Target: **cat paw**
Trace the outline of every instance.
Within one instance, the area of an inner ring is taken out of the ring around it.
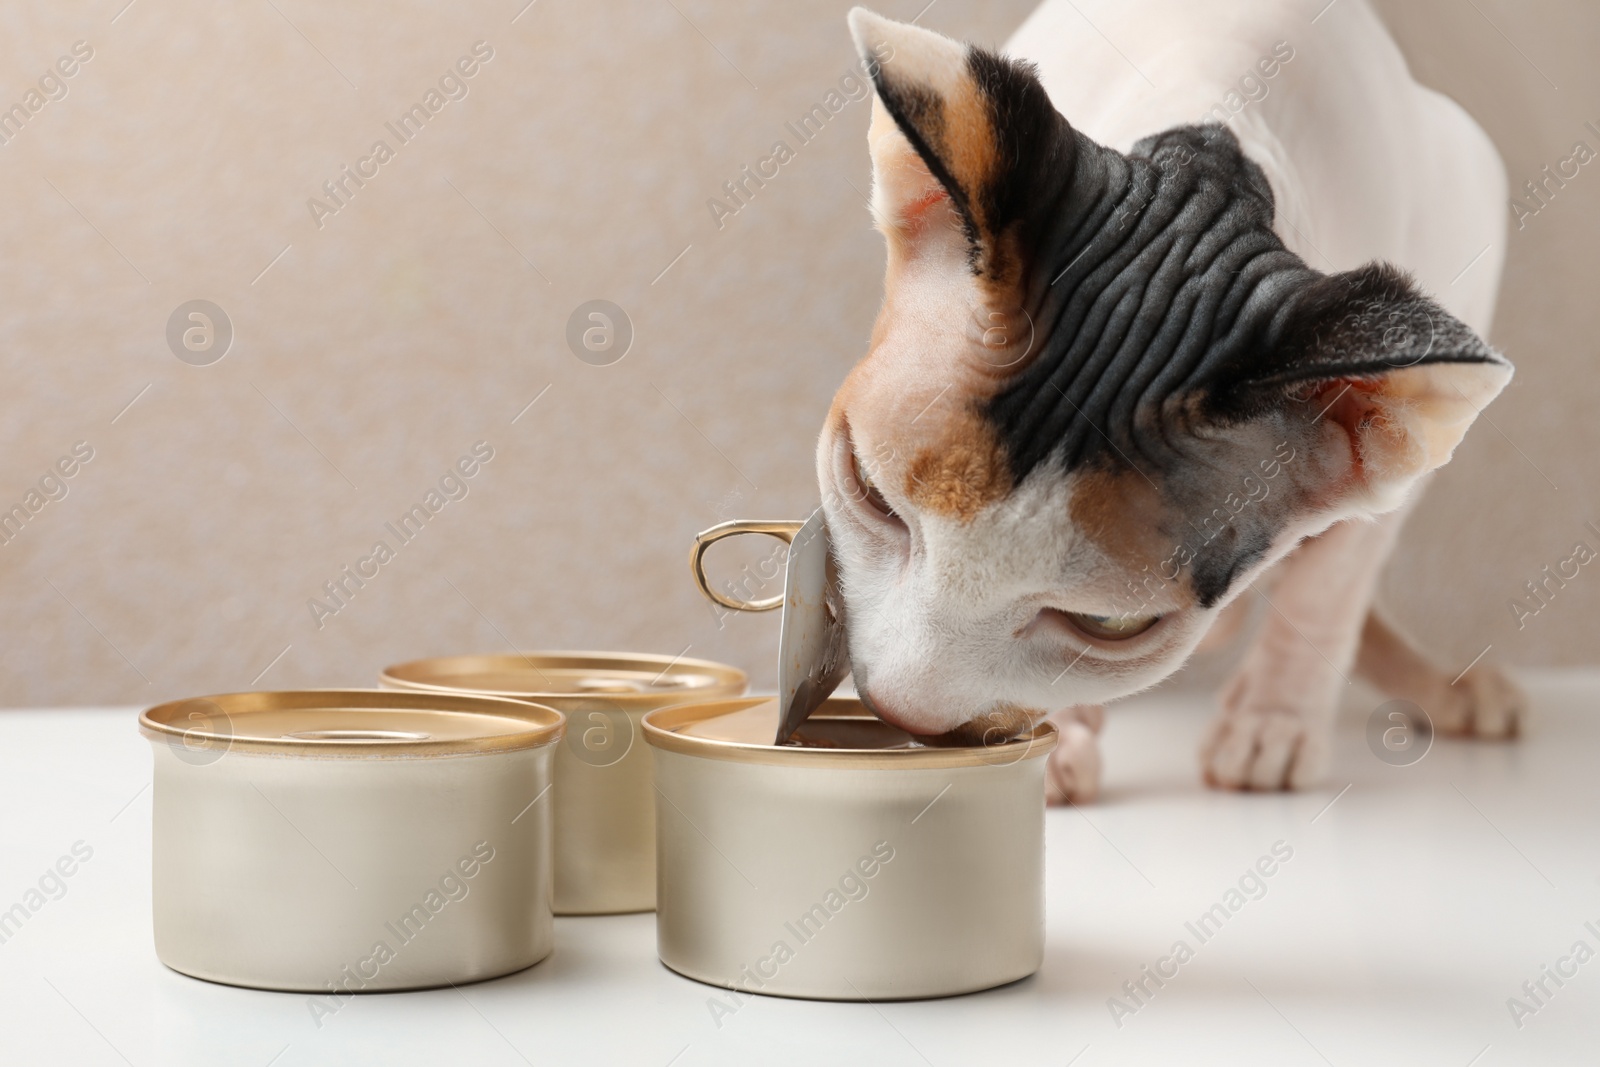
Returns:
[[[1049,805],[1075,804],[1092,802],[1097,796],[1100,784],[1102,765],[1096,733],[1098,722],[1092,725],[1075,718],[1064,721],[1055,720],[1059,737],[1058,743],[1047,759],[1046,774],[1046,800]]]
[[[1452,699],[1437,712],[1434,723],[1436,730],[1443,735],[1476,737],[1488,739],[1510,739],[1519,735],[1527,716],[1528,700],[1523,690],[1503,672],[1494,667],[1476,666],[1466,671],[1450,688]]]
[[[1251,708],[1239,710],[1225,710],[1211,725],[1201,747],[1202,772],[1206,783],[1214,788],[1269,791],[1303,789],[1318,783],[1327,773],[1331,759],[1330,732],[1318,722],[1310,722],[1305,714],[1280,708]]]

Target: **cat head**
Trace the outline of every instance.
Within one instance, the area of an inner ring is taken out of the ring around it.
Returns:
[[[882,718],[918,734],[960,741],[1011,736],[1044,712],[1129,695],[1179,668],[1221,608],[1299,541],[1339,521],[1394,510],[1421,476],[1446,462],[1477,413],[1510,380],[1510,365],[1394,268],[1378,263],[1335,275],[1312,270],[1275,236],[1269,182],[1222,126],[1181,127],[1144,139],[1125,155],[1089,141],[1057,113],[1030,67],[855,8],[848,21],[874,76],[872,213],[887,243],[886,295],[866,353],[836,395],[818,446],[818,473],[840,573],[857,690]]]

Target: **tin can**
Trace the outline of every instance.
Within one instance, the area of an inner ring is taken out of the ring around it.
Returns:
[[[481,980],[521,970],[542,960],[552,948],[550,788],[553,756],[564,727],[563,715],[548,707],[468,696],[368,690],[231,693],[177,701],[145,710],[139,722],[154,751],[153,896],[155,948],[162,963],[187,975],[235,985],[323,994],[311,1007],[332,1015],[354,992],[421,988]]]
[[[664,965],[692,979],[745,992],[834,1000],[940,997],[989,988],[1031,975],[1043,961],[1044,758],[1057,742],[1054,727],[1045,722],[1017,740],[986,747],[932,749],[869,714],[856,698],[828,699],[795,736],[813,747],[773,746],[779,708],[771,699],[749,698],[675,707],[645,716],[644,733],[655,754],[658,791],[658,953]]]
[[[554,802],[555,831],[554,910],[559,916],[651,911],[656,903],[655,801],[649,749],[640,738],[642,717],[649,711],[681,703],[739,696],[746,690],[747,676],[737,668],[713,662],[644,654],[588,652],[535,652],[526,654],[469,655],[423,659],[389,667],[381,677],[385,686],[441,693],[471,693],[536,702],[562,710],[570,723],[565,740],[556,752]]]

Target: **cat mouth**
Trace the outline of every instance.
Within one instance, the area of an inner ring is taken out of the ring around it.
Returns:
[[[949,731],[919,738],[923,743],[931,747],[991,747],[1009,742],[1027,733],[1044,717],[1043,713],[1012,704],[1004,704],[993,708]]]
[[[858,688],[858,696],[870,711],[883,721],[912,735],[921,743],[930,747],[991,747],[1007,743],[1027,733],[1045,717],[1045,713],[1009,703],[997,705],[950,730],[938,733],[927,733],[906,723],[895,710],[873,700],[862,688]]]

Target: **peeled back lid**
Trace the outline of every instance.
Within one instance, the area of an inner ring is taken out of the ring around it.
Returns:
[[[560,739],[566,719],[559,711],[538,704],[460,694],[373,690],[330,690],[238,692],[190,698],[152,707],[140,715],[140,731],[153,741],[162,741],[203,763],[228,751],[309,758],[370,757],[405,758],[440,757],[514,751],[550,744]]]

